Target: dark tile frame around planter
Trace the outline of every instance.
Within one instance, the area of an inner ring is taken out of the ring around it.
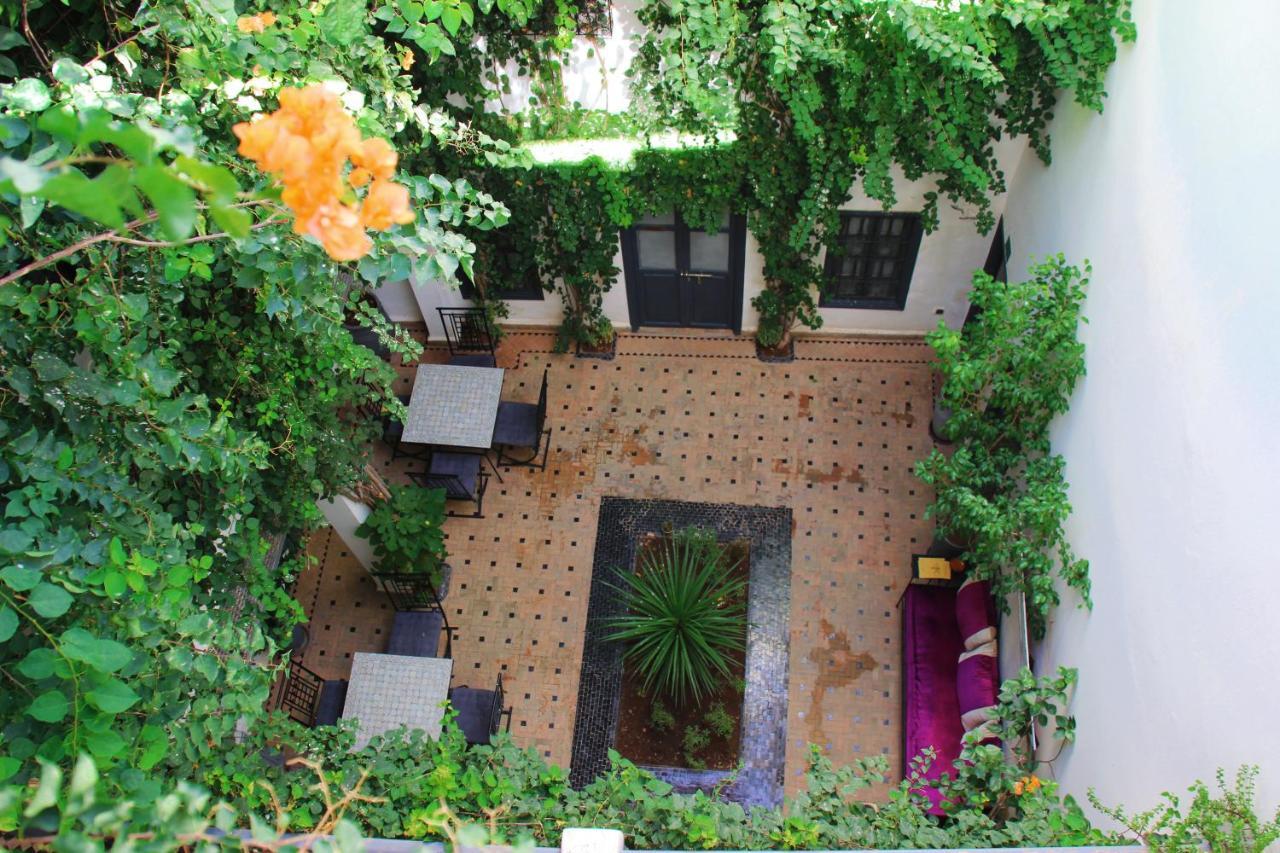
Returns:
[[[744,539],[750,540],[749,624],[740,753],[741,770],[721,795],[744,805],[778,806],[782,802],[785,762],[788,684],[792,512],[787,508],[604,497],[599,514],[573,742],[570,781],[576,788],[587,784],[609,767],[607,752],[616,740],[622,681],[622,645],[605,641],[608,631],[603,622],[622,611],[618,596],[607,584],[621,585],[621,573],[633,565],[639,539],[646,532],[660,533],[666,524],[678,528],[695,526],[713,529],[721,541]],[[731,775],[724,771],[691,771],[678,768],[648,768],[681,790],[712,787]]]

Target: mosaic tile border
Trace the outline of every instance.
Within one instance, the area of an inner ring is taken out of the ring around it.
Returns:
[[[665,524],[681,527],[692,525],[714,529],[721,539],[745,538],[751,540],[748,646],[740,757],[741,770],[732,784],[723,789],[723,797],[745,805],[778,806],[783,799],[788,690],[792,512],[787,508],[604,497],[600,505],[573,741],[570,782],[580,788],[608,768],[607,752],[615,741],[621,694],[622,656],[619,644],[605,642],[605,620],[621,613],[621,602],[607,584],[622,584],[620,569],[634,563],[636,543],[645,532],[660,532]],[[725,774],[710,775],[671,768],[655,771],[679,788],[702,787],[722,781]]]

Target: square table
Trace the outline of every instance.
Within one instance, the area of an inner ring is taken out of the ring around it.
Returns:
[[[443,719],[443,704],[447,699],[453,664],[452,658],[436,658],[356,652],[353,659],[347,694],[342,717],[358,719],[359,725],[355,740],[355,749],[362,749],[373,736],[404,726],[410,729],[423,729],[432,739],[439,739]]]
[[[418,365],[401,442],[486,451],[491,447],[505,370],[498,368],[432,364]]]

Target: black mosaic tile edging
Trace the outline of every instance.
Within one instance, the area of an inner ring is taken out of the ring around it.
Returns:
[[[623,584],[621,573],[633,566],[638,539],[646,532],[660,533],[666,523],[675,527],[698,526],[715,530],[719,538],[750,540],[750,578],[747,651],[739,774],[722,792],[725,798],[745,805],[779,806],[783,795],[787,720],[792,512],[787,508],[604,497],[600,506],[573,742],[570,781],[579,788],[609,768],[607,753],[616,739],[623,669],[621,644],[606,642],[605,620],[622,613],[622,603],[606,583]],[[697,772],[673,768],[648,768],[679,788],[708,787],[722,781],[726,774]]]

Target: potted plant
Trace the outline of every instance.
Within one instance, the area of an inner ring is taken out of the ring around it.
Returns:
[[[614,359],[616,352],[616,334],[612,323],[607,317],[600,315],[583,327],[576,349],[576,356],[584,358],[598,358],[608,360]]]
[[[367,538],[379,562],[374,574],[423,574],[442,598],[446,595],[449,570],[442,526],[445,518],[445,494],[443,490],[391,484],[388,489],[389,497],[375,504],[367,518],[356,530],[357,535]]]

